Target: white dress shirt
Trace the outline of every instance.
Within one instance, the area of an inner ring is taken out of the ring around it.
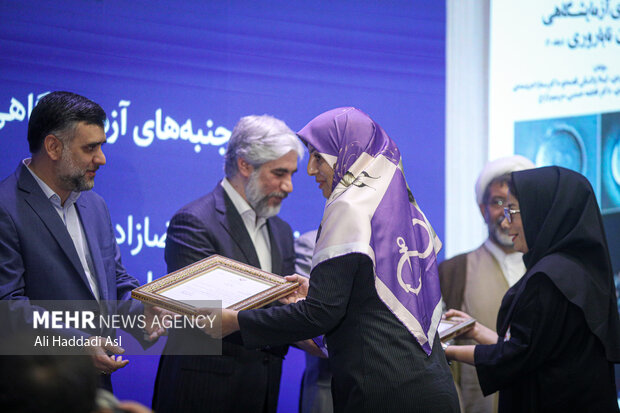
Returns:
[[[523,255],[521,252],[515,252],[507,254],[497,245],[489,239],[487,239],[484,244],[485,246],[498,262],[508,283],[509,287],[512,287],[525,273],[526,269],[522,259]]]
[[[75,247],[88,281],[90,288],[98,302],[100,298],[98,286],[95,276],[94,266],[82,224],[75,207],[75,203],[80,196],[80,192],[73,191],[69,196],[63,205],[61,205],[61,198],[42,180],[29,168],[31,158],[23,159],[24,164],[51,203],[65,225]]]
[[[257,217],[255,212],[245,199],[238,193],[226,178],[221,181],[221,185],[232,202],[240,216],[241,216],[255,248],[260,263],[261,269],[268,272],[272,272],[272,264],[270,248],[269,234],[265,218],[261,217]]]

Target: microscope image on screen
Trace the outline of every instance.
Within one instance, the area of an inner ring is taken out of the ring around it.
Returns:
[[[620,212],[620,112],[611,113],[515,122],[515,153],[525,156],[533,161],[538,167],[553,165],[561,166],[579,172],[588,178],[594,189],[603,214]]]
[[[620,212],[620,112],[601,115],[601,207],[603,211],[609,213],[616,212]]]

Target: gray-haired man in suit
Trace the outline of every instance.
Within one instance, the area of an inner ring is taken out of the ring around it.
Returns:
[[[294,255],[292,230],[288,224],[276,216],[283,200],[293,189],[291,178],[297,170],[297,162],[304,152],[304,148],[294,132],[282,121],[268,115],[243,117],[234,128],[227,150],[225,164],[226,177],[216,185],[213,191],[183,207],[172,218],[168,229],[165,256],[169,273],[214,254],[225,256],[280,275],[294,274]],[[163,355],[160,361],[154,394],[153,407],[158,413],[175,412],[276,412],[282,363],[287,347],[270,348],[264,351],[243,349],[240,333],[225,338],[222,344],[222,356],[179,356]],[[164,353],[175,354],[175,349],[181,349],[189,336],[206,344],[212,339],[198,330],[170,336]]]

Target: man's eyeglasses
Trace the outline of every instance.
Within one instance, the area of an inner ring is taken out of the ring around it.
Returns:
[[[497,207],[502,208],[506,202],[506,200],[501,198],[491,198],[487,203],[488,206],[493,207]]]
[[[512,223],[512,215],[517,214],[515,213],[520,213],[520,210],[513,209],[507,208],[509,207],[505,207],[503,208],[504,212],[504,217],[507,219],[508,223]]]

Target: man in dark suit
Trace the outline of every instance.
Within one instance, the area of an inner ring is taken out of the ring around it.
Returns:
[[[140,314],[145,310],[141,304],[131,299],[131,291],[139,283],[127,273],[121,262],[119,249],[116,243],[108,210],[104,200],[92,190],[96,171],[107,162],[101,148],[106,140],[104,131],[105,113],[99,105],[84,97],[68,92],[53,92],[43,97],[33,110],[28,125],[28,140],[32,157],[22,161],[15,172],[0,183],[0,300],[12,300],[3,304],[11,308],[10,314],[3,314],[8,320],[2,334],[12,334],[18,328],[32,323],[32,300],[81,300],[94,303],[96,308],[106,300],[124,300],[130,314]],[[96,369],[103,373],[101,386],[112,389],[109,374],[126,365],[128,361],[107,352],[118,354],[124,350],[104,343],[100,346],[90,347]],[[74,330],[73,333],[84,338],[101,335],[104,330]],[[76,302],[74,310],[81,310]]]
[[[297,160],[304,154],[304,147],[293,132],[281,121],[268,115],[243,117],[234,128],[227,149],[225,164],[226,177],[218,183],[213,191],[183,207],[172,218],[168,228],[165,255],[169,273],[214,254],[225,256],[280,275],[293,274],[295,260],[292,231],[288,224],[276,216],[282,201],[293,190],[291,178],[297,169]],[[197,329],[193,331],[173,332],[170,336],[159,365],[154,394],[153,407],[158,413],[175,412],[276,412],[282,361],[288,347],[269,348],[262,351],[244,349],[239,333],[228,337],[222,341],[222,356],[185,356],[188,342],[202,342],[206,348],[212,339]]]

